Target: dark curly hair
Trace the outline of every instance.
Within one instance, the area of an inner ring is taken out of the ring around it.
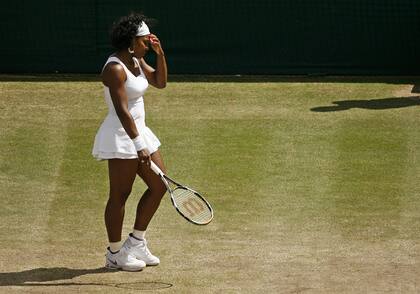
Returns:
[[[132,12],[127,15],[122,17],[115,22],[114,22],[110,31],[111,44],[115,49],[120,50],[127,49],[131,45],[132,39],[136,36],[139,25],[144,21],[149,26],[153,24],[154,20],[145,16],[141,13]]]

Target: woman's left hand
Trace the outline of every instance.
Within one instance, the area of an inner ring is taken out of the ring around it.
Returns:
[[[158,39],[156,35],[152,34],[150,34],[149,38],[151,46],[151,47],[155,52],[158,55],[164,55],[163,50],[161,46],[160,40]]]

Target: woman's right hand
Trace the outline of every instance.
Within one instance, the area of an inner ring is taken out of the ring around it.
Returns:
[[[150,166],[151,161],[151,157],[149,151],[148,153],[147,149],[143,149],[137,152],[138,156],[138,159],[141,165],[147,164],[146,165]]]

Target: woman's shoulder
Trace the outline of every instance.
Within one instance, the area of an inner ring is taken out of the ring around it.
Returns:
[[[103,67],[104,68],[110,64],[118,64],[122,65],[122,61],[116,56],[113,54],[114,55],[110,55],[106,61]]]
[[[114,71],[118,71],[123,70],[123,62],[117,57],[115,53],[113,54],[111,54],[107,59],[103,67],[102,71],[109,70]]]
[[[117,81],[125,82],[127,77],[125,71],[123,67],[119,62],[115,61],[109,61],[104,67],[101,74],[102,80],[103,82],[112,80]]]

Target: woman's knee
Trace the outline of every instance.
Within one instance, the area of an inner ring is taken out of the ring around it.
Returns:
[[[120,191],[122,190],[116,191],[111,190],[109,195],[109,199],[108,202],[110,202],[116,205],[123,206],[124,206],[128,198],[131,193],[131,189],[129,190],[128,190]]]
[[[152,193],[158,197],[162,198],[164,194],[165,194],[167,190],[165,185],[161,182],[162,183],[158,183],[154,184],[151,188],[150,186],[149,189]]]

